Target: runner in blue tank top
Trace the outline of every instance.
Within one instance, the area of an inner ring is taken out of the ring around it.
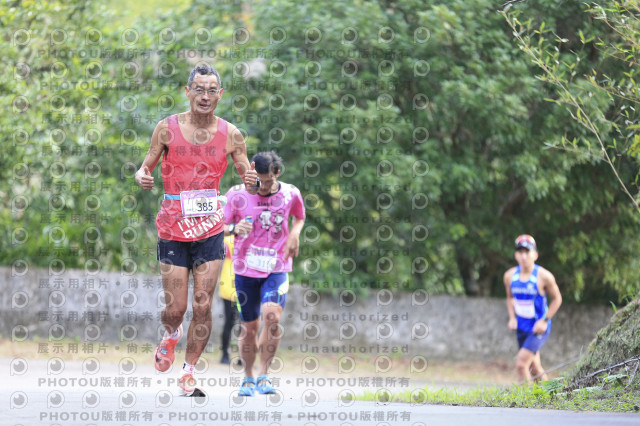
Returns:
[[[540,350],[548,338],[551,328],[551,319],[557,312],[562,302],[562,297],[554,277],[549,271],[534,262],[539,258],[536,243],[531,235],[520,235],[516,240],[515,258],[518,263],[517,267],[510,268],[504,275],[503,280],[506,289],[509,318],[508,328],[516,331],[519,349],[516,361],[516,368],[522,380],[530,383],[532,375],[537,379],[548,380],[541,365]],[[552,298],[551,303],[547,305],[547,294]]]

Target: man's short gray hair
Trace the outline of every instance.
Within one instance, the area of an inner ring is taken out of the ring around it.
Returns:
[[[218,72],[212,67],[208,65],[199,65],[194,68],[191,72],[189,76],[188,83],[188,87],[190,88],[196,75],[212,75],[216,76],[217,80],[218,80],[219,88],[222,88],[222,84],[220,76]]]

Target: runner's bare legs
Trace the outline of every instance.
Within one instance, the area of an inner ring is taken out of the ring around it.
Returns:
[[[167,333],[171,334],[179,327],[182,322],[187,309],[188,301],[188,288],[189,268],[177,266],[161,262],[160,265],[162,282],[166,304],[161,313],[161,320],[166,329]]]
[[[206,262],[194,268],[193,272],[194,280],[194,289],[192,306],[193,312],[193,317],[187,333],[187,344],[185,360],[188,364],[195,365],[205,348],[210,336],[212,327],[212,315],[211,308],[215,290],[220,274],[223,262],[220,258],[212,261]]]
[[[519,350],[516,360],[516,370],[518,371],[520,378],[523,382],[529,383],[531,380],[530,372],[529,371],[536,355],[528,349],[523,348]]]
[[[260,349],[260,368],[259,375],[266,375],[280,343],[282,335],[280,324],[280,320],[283,309],[279,304],[272,302],[268,302],[262,305],[262,312],[264,323],[263,328],[260,334],[258,346]]]
[[[541,362],[540,351],[538,351],[535,356],[531,365],[531,373],[532,377],[537,377],[535,380],[536,382],[543,381],[547,381],[548,377],[543,368]]]
[[[260,366],[259,375],[267,374],[270,365],[277,351],[282,336],[281,329],[279,325],[280,319],[283,309],[279,304],[272,302],[267,302],[262,305],[262,317],[264,321],[264,326],[258,338],[258,334],[260,323],[260,318],[250,322],[243,322],[242,325],[244,329],[239,339],[239,347],[242,360],[244,364],[245,374],[246,377],[253,377],[253,367],[258,351],[260,354]]]

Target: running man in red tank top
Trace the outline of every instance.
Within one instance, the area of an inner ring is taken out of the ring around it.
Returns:
[[[156,219],[158,234],[157,254],[160,266],[166,305],[160,316],[166,332],[154,355],[155,369],[165,372],[170,368],[175,358],[175,347],[183,333],[182,322],[188,306],[188,288],[189,272],[192,272],[194,284],[192,305],[193,317],[188,330],[185,360],[178,383],[181,395],[192,396],[196,390],[196,382],[193,377],[194,368],[209,339],[212,325],[211,305],[225,254],[223,240],[224,217],[223,204],[219,200],[219,182],[227,167],[227,158],[230,156],[249,193],[257,193],[258,180],[254,164],[249,165],[244,138],[237,128],[214,114],[223,92],[220,76],[215,69],[207,65],[199,65],[191,71],[185,91],[190,103],[190,111],[167,117],[158,123],[153,133],[149,150],[135,177],[137,183],[146,191],[154,188],[154,179],[151,174],[162,156],[161,168],[164,190],[163,202]]]

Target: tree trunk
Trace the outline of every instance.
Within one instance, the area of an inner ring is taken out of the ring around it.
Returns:
[[[480,292],[480,287],[478,282],[475,277],[475,262],[463,253],[458,252],[456,258],[460,274],[462,278],[465,291],[466,295],[471,296],[478,296]]]

